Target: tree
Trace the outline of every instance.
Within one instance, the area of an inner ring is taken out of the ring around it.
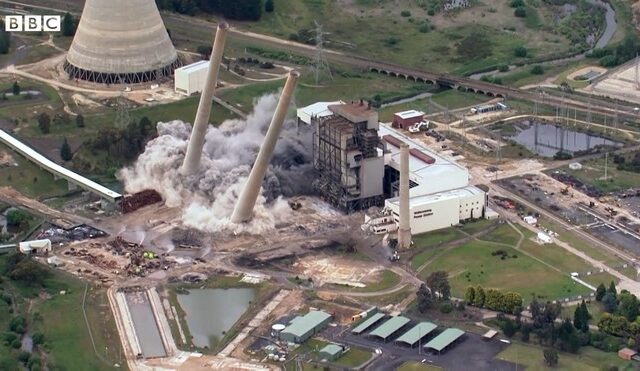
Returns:
[[[7,225],[16,227],[21,225],[29,220],[29,215],[19,210],[11,210],[7,212],[6,217],[6,221]]]
[[[559,357],[558,352],[554,349],[548,348],[543,351],[543,352],[545,364],[550,367],[553,367],[557,366]]]
[[[274,1],[272,0],[266,0],[265,5],[265,11],[269,13],[273,12],[275,7],[274,5]]]
[[[582,300],[582,303],[577,306],[574,312],[574,318],[573,323],[574,327],[584,333],[588,332],[589,326],[589,320],[591,316],[588,311],[586,304],[584,300]]]
[[[76,123],[77,127],[82,128],[86,127],[85,126],[84,116],[80,114],[76,116]]]
[[[540,65],[534,65],[530,71],[531,74],[538,75],[542,75],[544,72],[544,68]]]
[[[595,298],[597,301],[601,301],[604,296],[606,293],[606,289],[603,283],[600,283],[598,287],[597,288]]]
[[[622,315],[632,322],[635,321],[638,316],[639,312],[639,307],[640,303],[635,295],[625,292],[620,294],[619,299],[618,313]]]
[[[515,17],[524,18],[527,16],[526,9],[523,7],[519,7],[515,9],[514,13]]]
[[[612,294],[617,298],[617,290],[614,282],[612,280],[610,284],[610,285],[607,291],[607,293],[611,293]]]
[[[422,284],[419,289],[417,293],[418,309],[421,313],[423,313],[430,309],[433,304],[433,300],[431,291],[427,288],[425,284]]]
[[[606,293],[602,300],[603,307],[605,311],[609,313],[613,313],[616,312],[617,308],[617,300],[615,295],[609,292]]]
[[[478,286],[475,291],[475,296],[473,305],[480,308],[484,307],[485,303],[485,294],[484,289],[480,286]]]
[[[465,297],[465,302],[469,305],[473,305],[474,303],[475,295],[475,291],[474,287],[470,286],[466,288],[464,299]]]
[[[21,88],[18,82],[19,81],[14,81],[13,85],[12,86],[12,92],[14,96],[19,96],[21,91]]]
[[[44,113],[42,113],[38,118],[38,124],[40,129],[43,134],[48,134],[50,131],[50,127],[51,119],[48,114]]]
[[[67,12],[64,16],[62,21],[61,28],[62,35],[66,37],[69,37],[74,35],[76,30],[75,20],[71,14]]]
[[[516,333],[518,329],[517,325],[515,321],[509,318],[505,318],[501,327],[501,329],[505,335],[506,336],[510,338]]]
[[[450,285],[448,279],[447,273],[444,271],[435,271],[428,276],[426,280],[426,284],[432,291],[435,294],[442,300],[448,300],[450,297]]]
[[[517,57],[523,58],[527,56],[528,52],[528,50],[523,46],[519,46],[514,49],[514,55]]]
[[[71,151],[71,149],[66,138],[66,136],[60,149],[60,157],[61,157],[63,161],[69,161],[72,159],[73,155]]]

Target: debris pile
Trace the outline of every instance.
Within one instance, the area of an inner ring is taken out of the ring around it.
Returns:
[[[144,277],[148,272],[157,270],[161,268],[166,270],[173,266],[173,262],[166,261],[156,254],[150,251],[144,249],[141,245],[125,241],[121,236],[117,236],[114,240],[107,243],[107,250],[112,252],[113,254],[126,257],[129,261],[124,268],[124,270],[128,276],[137,276]]]
[[[129,213],[137,210],[143,207],[162,201],[162,197],[157,191],[153,190],[145,190],[126,197],[121,201],[120,205],[120,209],[122,213]]]
[[[107,236],[106,232],[84,224],[70,229],[65,229],[54,227],[43,230],[35,236],[38,239],[48,239],[55,243],[71,241],[78,241],[103,237]]]
[[[575,177],[571,175],[561,171],[554,171],[549,175],[553,178],[568,186],[578,190],[590,197],[598,198],[604,195],[604,193],[598,189],[593,186],[584,183]]]

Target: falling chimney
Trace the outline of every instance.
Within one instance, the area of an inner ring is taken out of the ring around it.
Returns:
[[[191,175],[197,171],[200,164],[201,156],[213,102],[213,97],[217,84],[219,69],[224,49],[225,38],[228,27],[227,23],[223,22],[218,25],[216,33],[207,73],[206,80],[200,99],[198,108],[182,169],[183,175]]]
[[[402,143],[400,147],[400,181],[399,190],[400,202],[399,217],[398,242],[397,249],[405,249],[410,247],[411,243],[410,213],[409,196],[410,191],[409,172],[409,147],[406,143]]]
[[[284,121],[299,74],[297,71],[291,71],[288,77],[281,95],[275,112],[255,162],[248,179],[236,204],[231,220],[234,223],[248,222],[252,217],[255,204],[272,155],[278,138],[280,134]]]

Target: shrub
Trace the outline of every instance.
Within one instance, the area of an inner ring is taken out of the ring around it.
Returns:
[[[515,9],[514,13],[515,17],[524,18],[527,16],[526,11],[527,10],[523,7],[519,7]]]
[[[403,17],[409,17],[411,16],[411,12],[408,10],[405,10],[401,11],[400,15]]]
[[[512,8],[517,8],[524,7],[525,5],[524,1],[522,0],[510,0],[509,2],[509,6]]]
[[[527,49],[523,46],[519,46],[514,49],[514,55],[517,57],[523,58],[527,56],[528,52]]]
[[[427,24],[424,24],[419,27],[419,32],[424,33],[425,33],[429,32],[430,28],[431,27]]]
[[[454,308],[453,309],[453,305],[449,302],[444,302],[440,304],[439,308],[441,312],[447,314],[452,312]]]
[[[544,70],[542,66],[540,65],[534,65],[530,71],[531,74],[538,75],[542,75],[544,72]]]
[[[434,16],[435,14],[435,10],[432,8],[428,10],[427,13],[430,16]]]
[[[506,64],[502,64],[498,66],[498,70],[501,72],[507,72],[509,70],[509,66]]]

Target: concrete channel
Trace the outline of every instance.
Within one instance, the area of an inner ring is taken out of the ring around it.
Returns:
[[[158,322],[154,313],[153,307],[147,291],[132,291],[124,293],[124,297],[126,301],[126,307],[129,314],[135,335],[136,342],[139,346],[141,355],[145,358],[153,358],[166,357],[167,353],[161,332],[158,326]]]

